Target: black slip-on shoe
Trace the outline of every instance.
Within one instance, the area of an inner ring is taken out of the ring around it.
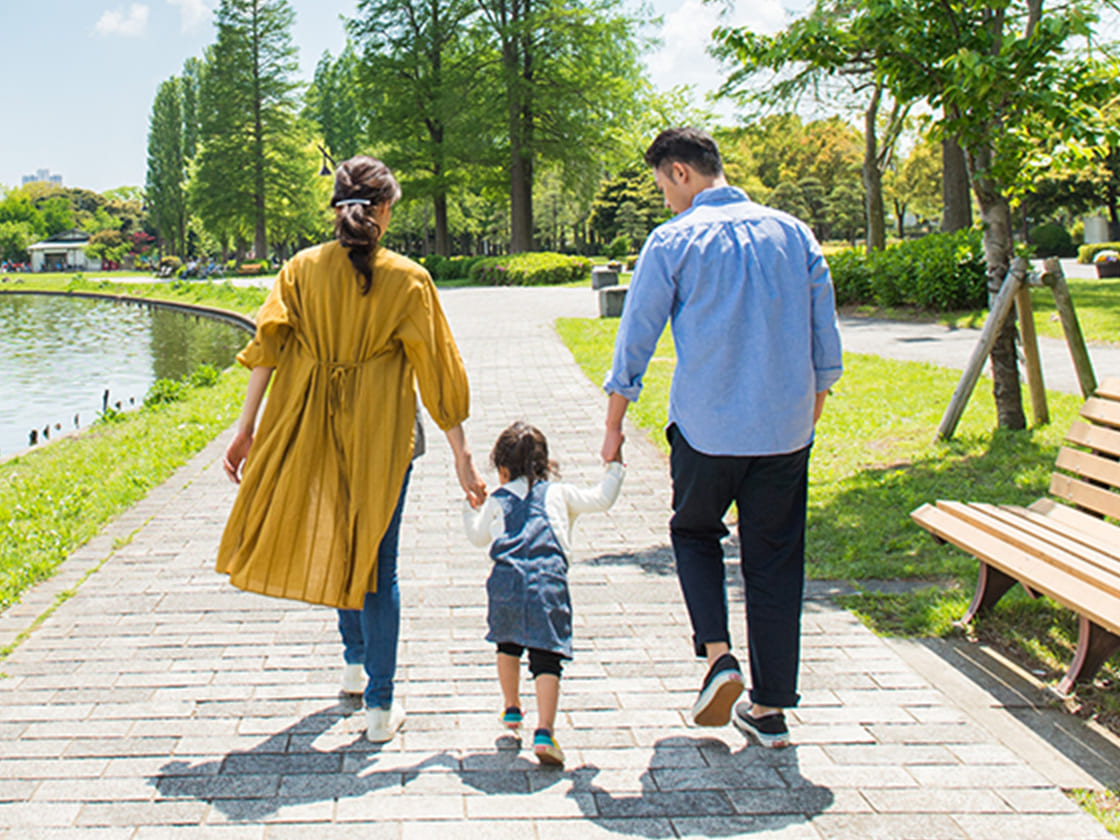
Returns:
[[[750,713],[751,704],[744,702],[735,707],[733,719],[734,725],[744,734],[766,748],[783,748],[789,746],[791,742],[788,728],[783,713],[779,712],[758,717],[754,717]]]
[[[743,690],[743,678],[738,661],[729,652],[719,657],[710,669],[701,688],[698,698],[692,709],[692,719],[697,726],[718,727],[726,725],[731,717],[733,706]]]

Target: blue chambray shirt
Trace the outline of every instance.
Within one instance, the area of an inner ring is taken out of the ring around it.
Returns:
[[[831,387],[842,374],[842,354],[829,269],[810,229],[795,217],[750,201],[741,189],[728,186],[706,189],[695,196],[691,207],[654,230],[644,244],[628,291],[616,341],[613,364],[603,388],[635,402],[657,341],[671,316],[677,360],[671,388],[668,418],[695,450],[711,455],[751,456],[789,453],[807,446],[812,441],[815,394]]]

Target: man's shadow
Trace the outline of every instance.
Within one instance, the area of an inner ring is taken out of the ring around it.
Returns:
[[[770,831],[805,822],[829,808],[835,799],[831,790],[806,780],[800,773],[796,746],[780,750],[769,750],[749,743],[733,752],[720,739],[671,735],[655,743],[651,762],[639,778],[640,792],[616,795],[595,782],[602,771],[593,765],[584,765],[571,771],[573,784],[569,794],[581,805],[587,819],[598,826],[624,834],[655,838],[697,835],[715,837]]]
[[[407,766],[392,765],[391,769],[368,771],[368,765],[381,751],[381,746],[367,741],[363,732],[345,737],[331,749],[319,749],[315,743],[360,708],[360,701],[341,699],[336,704],[309,715],[246,751],[232,751],[220,759],[194,764],[181,760],[168,761],[149,781],[165,799],[194,798],[211,804],[233,822],[259,822],[283,807],[364,795],[370,791],[402,786],[425,770],[438,767],[458,769],[458,760],[444,751]]]

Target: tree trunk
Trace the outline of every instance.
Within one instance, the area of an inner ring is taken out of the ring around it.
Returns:
[[[446,258],[451,255],[450,240],[448,228],[448,209],[446,193],[441,190],[433,198],[435,233],[435,253]]]
[[[991,169],[992,151],[986,148],[977,151],[970,160],[975,192],[979,205],[984,232],[983,239],[988,278],[989,309],[997,296],[1008,273],[1012,252],[1012,222],[1009,202],[999,187],[983,174]],[[1018,430],[1026,427],[1023,409],[1016,350],[1017,330],[1014,315],[1010,315],[1000,330],[990,355],[998,426],[1004,429]]]
[[[263,98],[261,76],[261,65],[262,61],[259,29],[259,11],[255,9],[252,22],[252,48],[254,95],[253,106],[254,122],[254,256],[256,260],[267,259],[265,195],[265,161],[263,115]]]
[[[865,211],[867,227],[866,236],[867,252],[885,249],[885,217],[882,186],[882,173],[879,167],[879,154],[876,122],[883,88],[877,84],[874,89],[871,101],[865,113],[865,154],[862,169],[866,198]]]
[[[943,210],[941,230],[949,233],[970,228],[972,224],[971,206],[969,180],[964,152],[954,138],[945,138],[942,142],[943,184]]]

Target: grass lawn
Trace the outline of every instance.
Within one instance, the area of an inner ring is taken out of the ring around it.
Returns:
[[[9,281],[0,285],[0,293],[7,291],[82,291],[204,305],[233,311],[253,317],[267,295],[268,287],[238,287],[226,280],[206,281],[153,281],[150,274],[136,275],[121,272],[112,274],[112,279],[91,279],[79,274],[31,274],[11,275]]]
[[[965,612],[976,579],[977,561],[953,547],[940,546],[908,517],[919,504],[940,498],[1026,505],[1045,494],[1060,440],[1077,414],[1082,400],[1072,395],[1050,392],[1051,425],[1019,432],[993,431],[995,416],[990,380],[979,383],[951,443],[934,443],[937,425],[959,378],[960,372],[927,364],[901,362],[846,353],[844,376],[832,391],[819,426],[811,463],[806,573],[812,578],[849,581],[864,591],[842,601],[877,632],[935,637],[958,632],[951,623]],[[1046,679],[1057,680],[1071,661],[1076,643],[1075,615],[1045,599],[1031,601],[1017,587],[988,615],[975,623],[975,632]],[[618,321],[602,319],[560,319],[557,329],[592,382],[602,382],[609,364]],[[668,393],[675,357],[668,332],[656,348],[641,399],[630,407],[630,419],[648,431],[660,430],[666,421]],[[1120,700],[1107,685],[1120,679],[1120,664],[1114,659],[1095,685],[1081,689],[1077,697],[1120,732]],[[913,581],[914,590],[888,595],[873,592],[874,581]],[[666,449],[662,434],[651,438]]]
[[[97,534],[106,523],[141,499],[237,419],[248,378],[247,372],[238,367],[222,374],[216,385],[188,389],[184,400],[119,415],[116,419],[100,421],[79,435],[61,439],[0,463],[0,611],[14,602],[25,588],[48,577],[71,552]]]

